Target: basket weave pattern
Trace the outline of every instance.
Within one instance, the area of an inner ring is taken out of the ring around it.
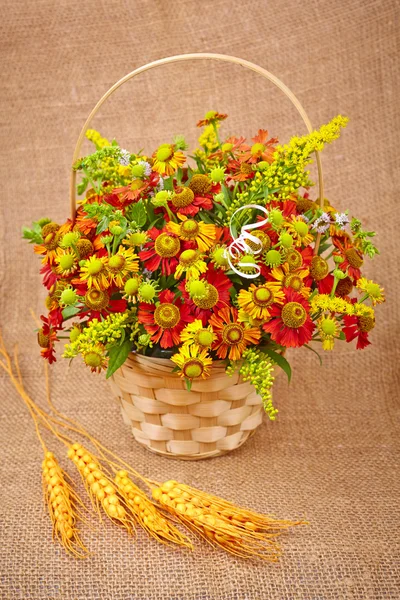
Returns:
[[[224,365],[219,361],[214,363],[211,376],[207,380],[193,381],[191,391],[187,391],[185,383],[176,373],[171,373],[174,364],[167,359],[152,358],[131,354],[121,368],[113,375],[111,383],[112,389],[121,407],[124,420],[131,428],[136,440],[153,452],[167,456],[178,458],[198,459],[220,455],[237,448],[245,442],[263,420],[263,410],[261,400],[249,382],[243,382],[238,373],[231,377],[226,375]]]

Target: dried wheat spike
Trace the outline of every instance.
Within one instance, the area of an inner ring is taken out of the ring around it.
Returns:
[[[115,478],[115,482],[118,488],[124,495],[128,504],[132,511],[136,516],[139,523],[147,532],[159,542],[167,544],[176,544],[194,549],[189,539],[184,535],[166,518],[159,511],[146,495],[130,478],[127,471],[120,469]]]
[[[281,554],[280,548],[276,540],[279,533],[291,526],[304,523],[300,521],[283,521],[239,507],[223,499],[206,493],[181,483],[172,480],[164,483],[158,488],[153,489],[153,498],[173,514],[177,516],[185,525],[199,534],[206,539],[213,545],[218,546],[235,555],[245,558],[258,557],[269,561],[276,562]]]
[[[88,555],[88,551],[81,540],[79,534],[76,524],[78,516],[77,506],[80,502],[77,496],[68,483],[65,474],[61,468],[52,452],[46,451],[44,459],[42,463],[42,471],[43,485],[45,500],[53,525],[53,538],[58,540],[69,553],[78,558],[84,558]]]
[[[93,505],[101,519],[101,509],[115,523],[125,528],[129,533],[133,533],[134,527],[134,519],[127,506],[127,498],[116,489],[115,485],[110,478],[102,469],[98,461],[82,446],[78,443],[74,443],[68,450],[68,457],[74,462],[80,473]]]

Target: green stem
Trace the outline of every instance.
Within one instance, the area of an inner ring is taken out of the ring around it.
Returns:
[[[217,125],[216,124],[214,120],[212,124],[218,144],[219,148],[221,148],[221,142],[219,137]]]

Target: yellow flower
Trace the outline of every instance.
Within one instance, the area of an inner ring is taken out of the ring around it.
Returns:
[[[251,284],[248,290],[242,289],[240,291],[237,299],[239,307],[245,311],[248,315],[254,319],[264,321],[270,318],[269,308],[274,304],[283,304],[285,297],[280,285],[278,282],[269,282],[258,286],[254,284]]]
[[[200,319],[196,319],[196,320],[186,326],[180,335],[180,339],[184,345],[190,345],[194,344],[198,345],[202,349],[206,349],[210,348],[217,337],[213,332],[213,330],[211,326],[204,327],[202,322]]]
[[[209,368],[212,364],[212,359],[207,354],[207,350],[201,348],[195,344],[191,345],[185,345],[180,348],[178,353],[177,353],[170,358],[180,369],[178,373],[182,377],[188,379],[200,378],[205,379],[211,374]]]
[[[107,289],[111,285],[111,281],[109,279],[106,266],[107,262],[107,257],[102,257],[92,256],[86,260],[85,265],[81,267],[80,278],[82,282],[87,282],[88,288],[94,287],[99,290]]]
[[[332,350],[334,346],[335,339],[339,337],[340,333],[340,329],[339,325],[334,317],[322,315],[317,322],[318,329],[322,342],[322,346],[324,350]]]
[[[109,257],[107,263],[107,270],[112,281],[114,281],[119,288],[123,287],[126,280],[132,273],[136,273],[139,269],[138,257],[134,252],[133,248],[125,248],[121,245],[117,253]]]
[[[56,256],[55,261],[57,265],[56,270],[55,268],[56,273],[64,277],[67,277],[71,275],[76,271],[78,267],[78,263],[77,258],[74,251],[70,248],[62,251],[59,247],[56,251]]]
[[[199,251],[193,249],[189,249],[182,252],[179,259],[179,262],[174,275],[175,279],[179,279],[183,273],[186,273],[186,279],[198,279],[201,274],[207,272],[207,267],[206,263],[202,259]]]
[[[206,252],[212,245],[216,236],[216,229],[214,224],[207,224],[203,222],[188,218],[184,215],[178,214],[178,216],[182,222],[181,224],[170,221],[167,225],[167,230],[178,236],[181,240],[190,241],[195,241],[200,252]]]
[[[128,246],[141,246],[145,244],[148,240],[148,237],[146,232],[141,231],[137,231],[128,235],[122,242],[124,244]]]
[[[303,298],[308,298],[310,294],[310,288],[304,285],[304,279],[309,275],[309,271],[306,269],[290,270],[290,267],[288,263],[284,263],[281,267],[276,267],[271,270],[272,277],[281,283],[282,288],[291,288],[305,297]]]
[[[153,171],[155,171],[162,175],[171,175],[180,167],[182,167],[186,160],[185,155],[180,151],[175,151],[175,146],[170,144],[162,144],[153,155]]]
[[[287,230],[292,236],[294,240],[296,246],[308,246],[314,240],[313,235],[309,233],[309,228],[301,216],[295,217],[297,216],[292,215],[290,221],[285,221],[284,226]]]
[[[239,309],[238,314],[238,319],[237,317],[238,322],[246,324],[249,327],[258,327],[262,325],[265,321],[265,319],[256,319],[252,317],[243,309]]]
[[[367,294],[371,301],[374,306],[385,301],[384,289],[382,288],[376,283],[363,277],[357,281],[356,287],[362,291]]]

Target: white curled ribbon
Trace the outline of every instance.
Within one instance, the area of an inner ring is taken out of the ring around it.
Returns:
[[[255,279],[260,275],[261,269],[257,264],[242,262],[237,263],[237,267],[256,269],[256,273],[246,273],[237,269],[232,263],[232,260],[238,259],[244,253],[250,253],[256,255],[262,253],[262,243],[259,238],[249,233],[250,230],[259,228],[267,224],[269,213],[265,207],[254,204],[250,204],[238,208],[233,214],[230,220],[230,233],[233,240],[226,250],[224,256],[228,261],[230,268],[237,274],[242,277],[249,279]],[[235,215],[239,212],[248,209],[256,209],[262,211],[267,217],[260,221],[242,226],[239,237],[235,238],[234,235],[232,225]],[[252,242],[253,246],[249,246],[248,241]],[[256,249],[253,248],[255,244]]]

